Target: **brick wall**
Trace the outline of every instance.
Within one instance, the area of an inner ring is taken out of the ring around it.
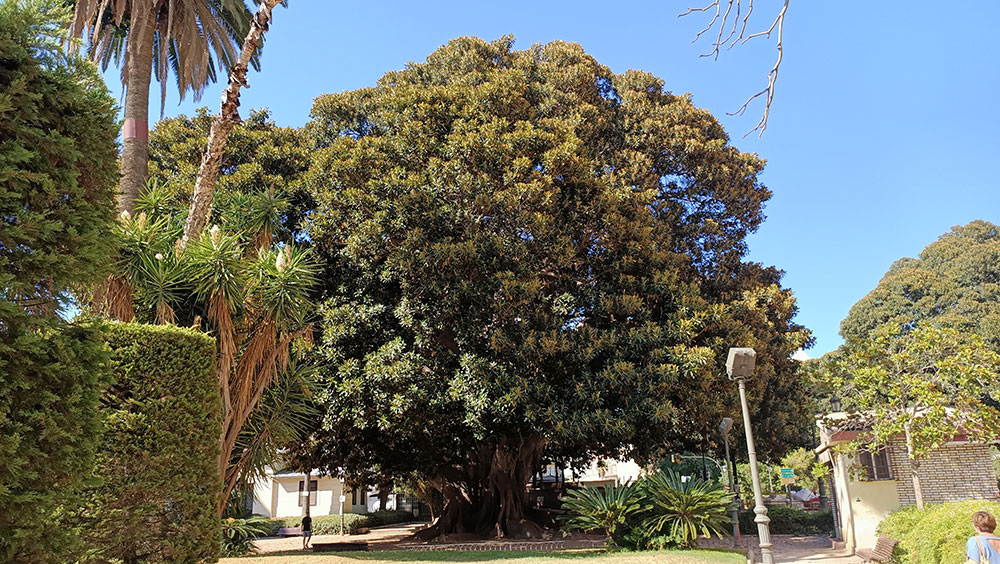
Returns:
[[[983,444],[967,443],[946,445],[930,453],[921,460],[919,474],[925,503],[936,503],[974,498],[994,498],[1000,496],[997,487],[997,479],[992,465],[989,447]],[[893,443],[888,447],[890,463],[895,480],[899,500],[902,506],[914,505],[915,501],[910,464],[905,447],[902,443]]]

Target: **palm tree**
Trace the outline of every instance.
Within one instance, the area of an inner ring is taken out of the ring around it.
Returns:
[[[134,213],[134,202],[145,186],[148,168],[148,109],[150,84],[153,77],[161,84],[161,110],[165,99],[168,76],[174,74],[182,100],[189,89],[197,100],[208,83],[215,81],[217,68],[227,72],[237,56],[236,45],[249,30],[251,15],[243,0],[77,0],[70,35],[75,38],[87,37],[90,46],[89,55],[105,69],[113,61],[120,66],[125,93],[125,107],[119,209]]]

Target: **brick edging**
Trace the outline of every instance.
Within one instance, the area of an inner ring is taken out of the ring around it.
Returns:
[[[605,546],[605,541],[599,540],[573,540],[569,541],[537,541],[483,542],[447,544],[403,544],[393,547],[400,550],[413,551],[552,551],[579,548],[597,548]]]

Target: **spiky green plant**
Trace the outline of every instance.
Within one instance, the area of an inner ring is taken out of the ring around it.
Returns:
[[[730,523],[728,512],[732,497],[720,484],[693,477],[685,480],[671,468],[644,478],[640,483],[645,498],[649,504],[649,508],[640,525],[647,539],[661,539],[667,537],[680,548],[693,548],[699,536],[724,536]]]
[[[222,556],[230,557],[247,555],[254,552],[253,539],[271,534],[272,526],[269,519],[261,517],[250,517],[248,518],[228,518],[222,520]]]
[[[620,485],[610,485],[603,488],[587,487],[569,490],[563,498],[562,508],[569,512],[563,517],[565,528],[587,531],[601,530],[607,533],[611,544],[620,544],[621,534],[629,518],[648,508],[643,504],[642,493],[639,482]]]

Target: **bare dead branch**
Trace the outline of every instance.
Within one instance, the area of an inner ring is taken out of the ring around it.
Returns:
[[[715,12],[707,27],[697,33],[693,41],[697,41],[701,36],[718,25],[718,33],[716,39],[712,44],[712,50],[699,56],[712,57],[717,61],[721,46],[728,46],[727,51],[739,43],[745,43],[750,40],[759,37],[771,38],[772,32],[777,34],[777,59],[767,76],[767,84],[765,88],[749,97],[738,110],[727,115],[744,115],[751,102],[760,97],[764,98],[764,109],[758,123],[744,137],[755,131],[761,136],[766,128],[781,63],[783,59],[783,27],[789,0],[785,0],[781,9],[768,29],[746,36],[747,26],[754,8],[752,0],[746,0],[747,8],[740,24],[743,0],[726,0],[727,4],[724,13],[721,7],[721,0],[715,0],[702,8],[690,8],[678,17],[682,17],[695,12],[706,12],[714,8]],[[735,10],[729,34],[723,37],[730,21],[730,16]],[[739,26],[739,33],[735,32]]]

